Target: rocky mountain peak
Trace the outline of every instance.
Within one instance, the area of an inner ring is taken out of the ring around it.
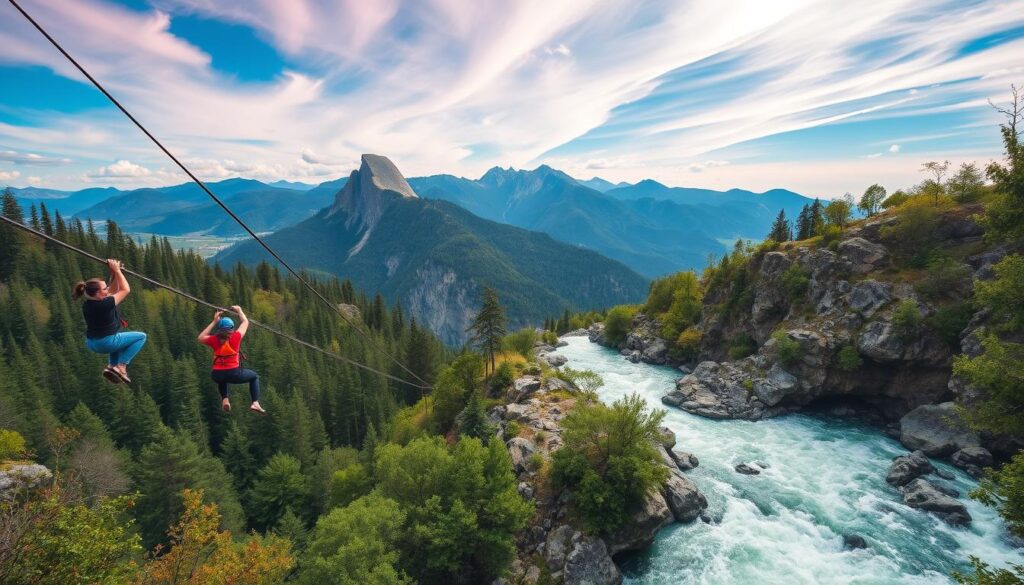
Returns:
[[[339,213],[345,213],[345,228],[351,228],[356,225],[363,235],[359,242],[348,252],[349,258],[358,253],[365,244],[381,217],[385,203],[389,197],[418,198],[415,192],[392,161],[385,156],[370,154],[362,154],[360,168],[352,172],[346,184],[338,193],[334,203],[328,212],[327,218]]]

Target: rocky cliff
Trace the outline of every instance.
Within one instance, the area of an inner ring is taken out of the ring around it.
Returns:
[[[899,219],[890,215],[877,216],[849,228],[829,246],[819,241],[791,242],[775,249],[762,248],[750,255],[743,280],[708,290],[698,328],[702,339],[698,358],[687,363],[672,360],[668,342],[658,338],[659,324],[640,313],[634,318],[633,329],[617,347],[630,360],[679,366],[684,374],[662,402],[705,417],[758,420],[813,406],[827,406],[836,413],[866,413],[889,425],[889,431],[911,449],[922,449],[930,456],[953,456],[953,461],[976,474],[981,460],[991,461],[989,454],[976,452],[983,444],[998,449],[1001,443],[972,433],[959,420],[951,401],[970,398],[950,370],[954,354],[980,352],[976,331],[985,324],[989,311],[969,305],[973,279],[992,279],[992,265],[1012,250],[985,246],[982,228],[973,218],[981,208],[967,205],[940,213],[930,228],[934,255],[949,259],[940,275],[930,268],[908,266],[907,252],[890,231]],[[591,340],[607,344],[601,324],[590,330]],[[737,340],[744,340],[751,354],[740,358]],[[942,291],[927,290],[929,279],[941,283]],[[731,300],[739,309],[728,315],[722,308]],[[962,311],[961,323],[949,316],[954,310]]]
[[[582,397],[574,386],[555,377],[525,374],[503,392],[503,404],[491,409],[489,416],[498,429],[498,437],[506,443],[518,478],[520,494],[536,503],[536,513],[529,528],[521,535],[518,544],[518,556],[507,577],[497,580],[497,584],[535,584],[545,579],[570,585],[612,585],[621,583],[622,576],[612,558],[619,553],[643,549],[652,544],[659,529],[675,522],[691,522],[701,517],[707,505],[705,497],[683,472],[694,467],[695,457],[672,450],[677,441],[671,431],[663,428],[663,442],[658,447],[663,463],[669,470],[669,477],[662,489],[650,493],[641,508],[635,511],[630,521],[613,534],[601,536],[589,534],[580,527],[572,513],[573,494],[568,490],[559,491],[553,488],[547,474],[551,454],[563,446],[560,423]],[[537,353],[544,361],[558,363],[553,347],[539,346]]]

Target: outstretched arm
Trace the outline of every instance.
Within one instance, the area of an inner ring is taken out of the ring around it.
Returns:
[[[201,343],[205,342],[204,341],[211,333],[216,324],[223,314],[223,311],[216,311],[212,320],[200,334],[198,335],[197,340]]]
[[[240,320],[239,326],[236,329],[239,334],[244,337],[246,333],[249,326],[249,321],[247,317],[240,306],[236,305],[231,307],[231,310],[235,312],[239,316]]]
[[[130,292],[130,286],[122,270],[121,261],[114,259],[108,259],[107,262],[112,274],[112,281],[109,285],[108,292],[114,298],[115,304],[119,305],[127,296]]]

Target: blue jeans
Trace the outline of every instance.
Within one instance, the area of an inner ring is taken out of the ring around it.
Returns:
[[[89,350],[96,353],[108,354],[109,365],[129,364],[136,354],[141,350],[147,339],[147,335],[142,332],[127,331],[129,332],[120,332],[106,337],[94,339],[86,339],[86,345]]]

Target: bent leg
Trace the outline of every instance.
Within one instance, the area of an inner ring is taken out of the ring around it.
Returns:
[[[129,364],[132,360],[139,352],[147,341],[147,335],[142,332],[129,331],[116,334],[118,341],[119,349],[118,354],[118,364]]]
[[[248,382],[251,400],[253,402],[257,402],[259,399],[260,390],[259,377],[255,371],[247,369],[240,369],[239,372],[238,379],[240,383]]]

